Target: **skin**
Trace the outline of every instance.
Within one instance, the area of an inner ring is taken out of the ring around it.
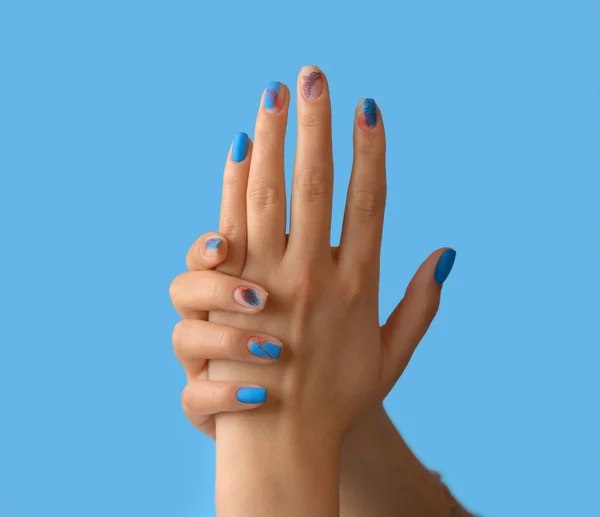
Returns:
[[[298,134],[293,180],[289,236],[286,232],[286,215],[283,149],[290,91],[281,84],[276,109],[265,109],[264,92],[256,123],[254,146],[250,145],[245,159],[235,163],[230,152],[225,166],[220,232],[207,234],[194,243],[187,256],[188,271],[175,278],[169,291],[174,305],[183,318],[174,328],[173,345],[189,381],[182,395],[183,409],[194,426],[217,440],[217,509],[218,517],[280,515],[345,516],[390,515],[448,516],[458,505],[435,476],[431,475],[414,457],[383,410],[382,402],[401,374],[437,312],[442,288],[433,275],[445,248],[433,252],[415,273],[401,302],[382,326],[378,319],[379,260],[386,192],[384,125],[379,108],[375,125],[364,125],[363,102],[358,105],[354,127],[354,158],[339,248],[330,246],[333,170],[329,90],[324,74],[315,82],[316,68],[305,66],[298,78]],[[259,358],[248,352],[247,341],[255,336],[283,347],[278,360]],[[265,387],[269,395],[265,404],[242,404],[235,396],[242,387]],[[239,287],[255,289],[264,303],[257,307],[242,307],[233,296]],[[312,91],[320,90],[320,96],[306,98],[305,77],[310,77]],[[206,250],[205,240],[217,237],[223,240],[216,250]]]

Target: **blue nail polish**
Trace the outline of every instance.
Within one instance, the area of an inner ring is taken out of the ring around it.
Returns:
[[[219,246],[222,241],[220,238],[209,238],[205,243],[205,248],[208,249],[215,249]]]
[[[456,256],[456,251],[452,249],[446,249],[440,258],[436,267],[434,277],[435,281],[439,284],[442,285],[449,275],[453,267]]]
[[[248,347],[251,353],[257,356],[266,358],[271,359],[279,359],[281,352],[281,347],[278,345],[264,341],[255,340],[251,340]]]
[[[237,393],[237,398],[239,402],[251,404],[263,403],[266,401],[266,397],[267,391],[263,388],[251,387],[239,389]]]
[[[235,135],[233,142],[232,151],[232,158],[234,162],[240,162],[244,160],[247,154],[249,138],[247,134],[242,132],[240,132]]]
[[[281,102],[279,93],[280,89],[280,82],[272,82],[267,85],[266,92],[264,102],[264,108],[278,111],[281,107]]]

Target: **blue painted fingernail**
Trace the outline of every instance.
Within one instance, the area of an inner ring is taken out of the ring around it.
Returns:
[[[281,352],[281,346],[256,338],[251,338],[248,342],[248,348],[251,353],[256,356],[263,357],[269,359],[279,359]]]
[[[220,238],[210,238],[205,241],[203,249],[204,249],[204,254],[208,256],[215,256],[218,252],[218,248],[222,241]]]
[[[282,105],[280,91],[281,82],[272,82],[267,85],[264,101],[264,107],[269,111],[276,113],[281,109]]]
[[[358,120],[359,127],[364,130],[365,129],[373,127],[377,122],[377,108],[374,99],[367,98],[362,101],[361,105],[359,105]]]
[[[237,398],[239,402],[250,404],[254,404],[263,403],[266,401],[266,397],[267,391],[263,388],[251,387],[239,389],[237,393]]]
[[[240,132],[235,135],[233,142],[232,149],[232,158],[234,162],[240,162],[244,160],[247,154],[249,138],[247,134],[242,132]]]
[[[434,276],[435,280],[438,284],[442,285],[449,275],[453,267],[455,261],[456,255],[456,251],[452,249],[446,249],[440,258],[436,267]]]

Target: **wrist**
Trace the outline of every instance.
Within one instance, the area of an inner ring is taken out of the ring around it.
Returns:
[[[217,416],[217,514],[221,517],[243,515],[249,517],[272,515],[330,517],[339,514],[339,467],[340,443],[333,437],[317,433],[313,429],[264,410],[242,414],[222,414]]]

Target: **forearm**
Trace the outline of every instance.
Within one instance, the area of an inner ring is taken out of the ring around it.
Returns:
[[[272,415],[248,412],[242,415],[227,414],[219,415],[217,421],[217,441],[216,502],[218,517],[257,517],[274,516],[297,517],[339,517],[339,446],[309,432],[281,422]]]
[[[400,513],[404,517],[466,517],[470,514],[460,510],[456,502],[445,487],[415,456],[404,441],[382,407],[375,410],[369,415],[347,436],[342,449],[340,480],[340,504],[342,517],[397,517]]]

